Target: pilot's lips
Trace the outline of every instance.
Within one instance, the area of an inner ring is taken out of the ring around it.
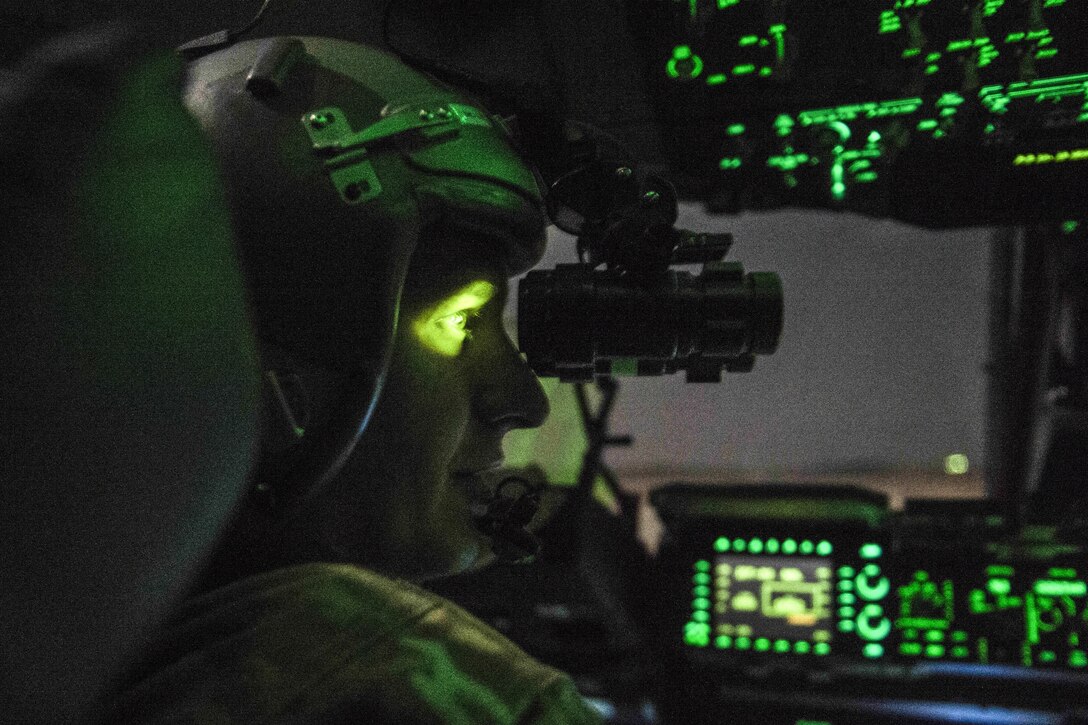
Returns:
[[[471,499],[476,502],[487,502],[492,496],[495,489],[494,476],[487,476],[488,473],[497,469],[502,465],[504,459],[500,457],[479,465],[468,465],[451,471],[451,478],[469,494]]]

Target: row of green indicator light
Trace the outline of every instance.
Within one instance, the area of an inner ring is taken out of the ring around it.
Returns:
[[[720,635],[714,638],[714,646],[719,649],[752,650],[762,652],[773,652],[781,654],[791,653],[800,654],[813,654],[821,656],[830,654],[831,650],[830,644],[826,642],[811,643],[807,641],[799,641],[793,642],[783,639],[770,640],[769,638],[731,637],[727,635]]]
[[[714,542],[715,551],[721,553],[731,552],[755,554],[767,553],[772,554],[780,553],[790,555],[795,554],[829,556],[833,551],[833,545],[827,540],[814,541],[805,539],[799,541],[792,538],[783,539],[773,538],[764,539],[759,537],[745,538],[737,537],[731,539],[725,536],[720,536]]]

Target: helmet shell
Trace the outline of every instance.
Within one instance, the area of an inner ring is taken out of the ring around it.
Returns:
[[[322,412],[320,428],[309,430],[288,475],[293,489],[311,492],[336,474],[360,435],[379,392],[391,351],[400,297],[411,256],[421,244],[441,244],[445,234],[424,234],[425,230],[457,228],[502,250],[502,262],[511,276],[533,266],[543,253],[547,221],[538,175],[520,158],[504,125],[472,99],[411,68],[388,53],[348,41],[308,37],[279,37],[241,42],[196,59],[188,65],[183,101],[207,133],[219,161],[258,338],[298,359],[336,372],[344,382],[338,410]]]

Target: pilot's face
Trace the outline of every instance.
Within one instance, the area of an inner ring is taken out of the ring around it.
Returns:
[[[502,313],[508,289],[504,271],[480,254],[471,254],[454,242],[423,249],[414,256],[402,300],[396,340],[384,389],[363,437],[323,502],[327,518],[325,536],[346,558],[397,576],[419,579],[462,571],[484,563],[490,556],[489,541],[472,526],[471,505],[484,503],[491,494],[479,473],[502,463],[502,438],[510,429],[540,426],[548,413],[548,402],[538,382],[503,329]]]

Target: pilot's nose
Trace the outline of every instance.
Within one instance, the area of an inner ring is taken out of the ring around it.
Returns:
[[[504,334],[499,354],[493,358],[493,362],[479,373],[479,380],[473,400],[473,410],[482,423],[505,432],[517,428],[533,428],[541,426],[549,414],[550,407],[548,399],[537,377],[509,339]]]

